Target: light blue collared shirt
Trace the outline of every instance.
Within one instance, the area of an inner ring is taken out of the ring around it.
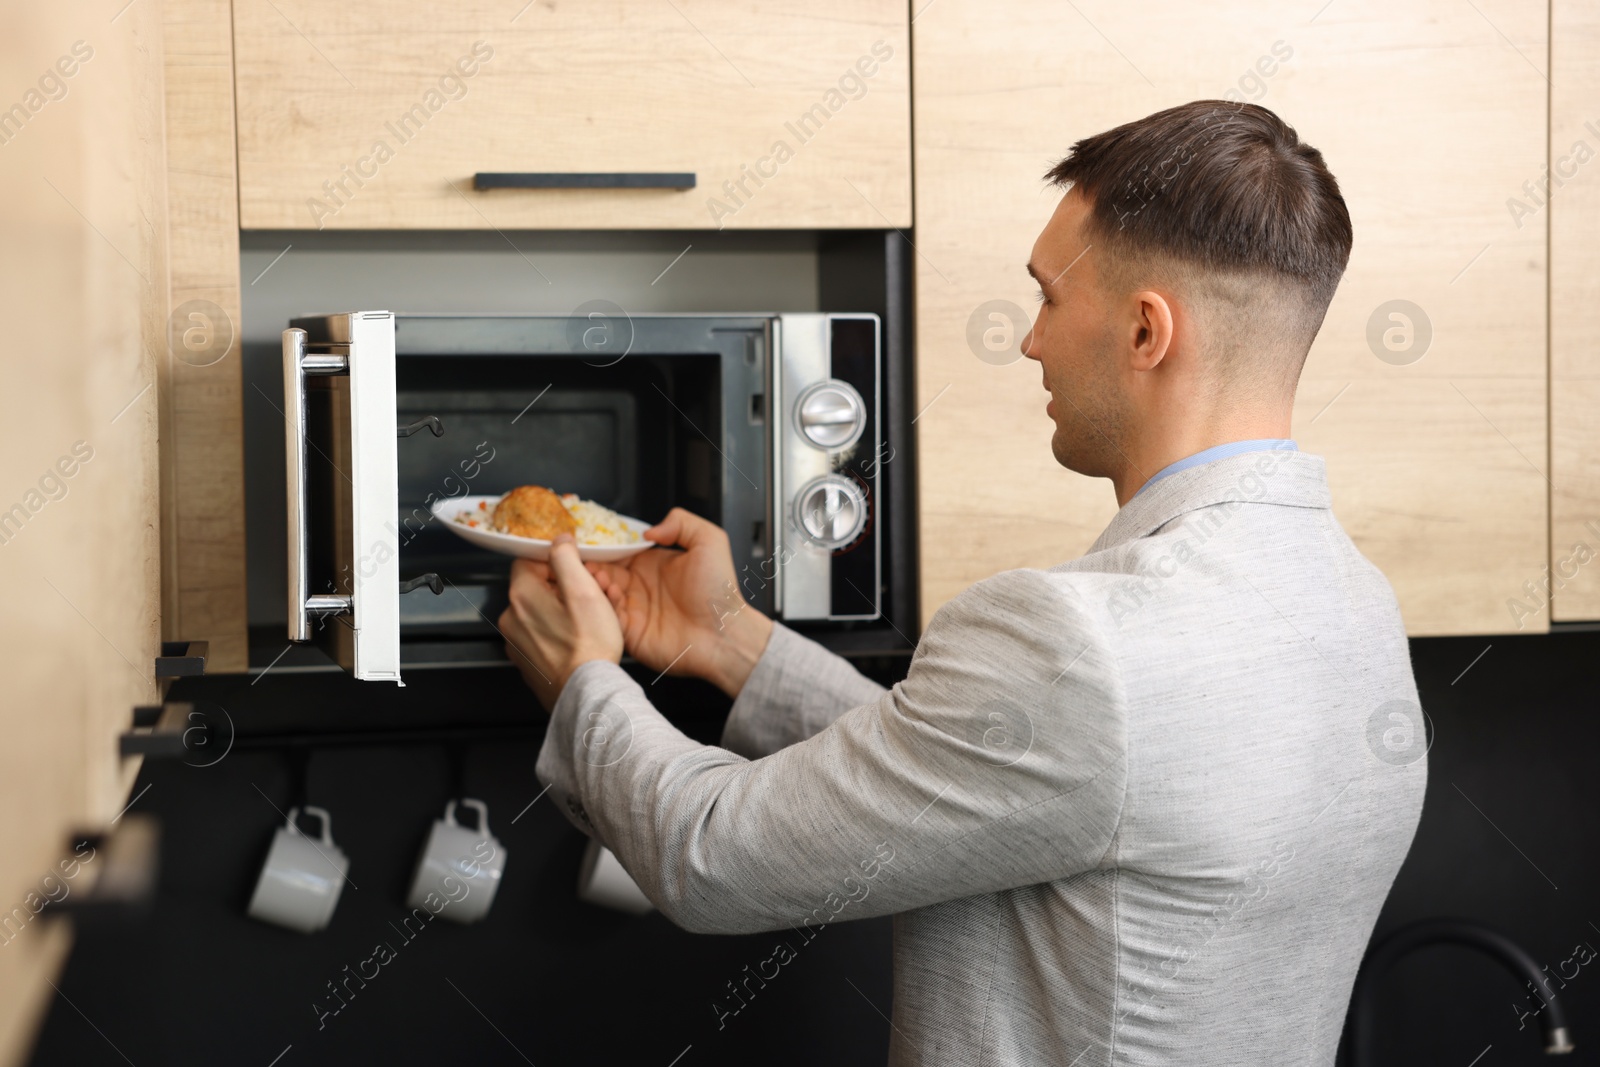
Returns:
[[[1168,465],[1149,478],[1134,495],[1135,497],[1159,480],[1177,472],[1206,463],[1249,452],[1280,449],[1285,450],[1297,450],[1296,443],[1290,439],[1259,439],[1225,443],[1206,449]]]

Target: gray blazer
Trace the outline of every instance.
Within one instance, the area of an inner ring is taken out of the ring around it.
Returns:
[[[755,995],[781,996],[781,971],[832,923],[893,913],[895,939],[891,1063],[937,1065],[1332,1064],[1357,966],[1420,817],[1426,777],[1425,736],[1402,623],[1391,588],[1333,519],[1322,458],[1273,450],[1234,456],[1180,471],[1149,486],[1124,506],[1085,557],[1044,570],[1014,569],[978,582],[934,613],[903,681],[887,691],[781,623],[734,705],[719,748],[691,742],[652,708],[644,689],[614,663],[583,664],[555,705],[536,771],[576,825],[605,842],[666,917],[697,933],[778,931],[772,953],[705,996],[724,1027]]]

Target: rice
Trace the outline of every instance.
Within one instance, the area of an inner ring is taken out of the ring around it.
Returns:
[[[637,543],[641,540],[641,533],[630,526],[617,512],[570,493],[561,495],[561,500],[578,525],[578,531],[574,534],[576,542],[587,545],[625,545]]]
[[[454,521],[463,525],[477,529],[493,530],[492,514],[485,503],[480,501],[476,508],[464,509],[458,512],[454,517]]]
[[[641,531],[628,524],[618,513],[589,500],[582,499],[573,493],[560,494],[561,501],[578,526],[573,538],[577,543],[594,546],[626,545],[639,543],[642,539]],[[493,508],[485,502],[480,502],[477,507],[462,509],[453,520],[469,527],[504,533],[493,522]]]

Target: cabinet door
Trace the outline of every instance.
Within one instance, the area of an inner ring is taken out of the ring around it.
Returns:
[[[1551,573],[1520,594],[1528,598],[1552,596],[1555,621],[1600,620],[1600,172],[1600,114],[1593,107],[1600,90],[1600,10],[1589,0],[1554,0],[1552,59],[1549,219],[1551,259],[1551,450],[1552,470]]]
[[[755,5],[725,0],[599,0],[578,4],[488,2],[235,0],[241,225],[245,228],[881,228],[910,222],[908,10],[890,0],[845,0]],[[473,188],[475,174],[694,174],[694,188]]]
[[[21,1062],[38,1018],[57,996],[50,986],[71,937],[67,920],[35,913],[44,899],[79,893],[100,873],[93,861],[63,869],[76,830],[107,827],[125,807],[136,763],[118,758],[117,734],[129,727],[131,709],[155,700],[154,659],[159,649],[159,365],[166,346],[165,200],[161,121],[161,6],[134,4],[112,24],[115,5],[33,4],[8,9],[0,42],[0,68],[9,72],[0,137],[0,307],[7,334],[0,389],[8,401],[0,428],[0,583],[7,608],[0,616],[4,693],[0,700],[0,809],[9,813],[0,833],[0,1064]]]
[[[1542,573],[1547,559],[1545,237],[1540,217],[1519,221],[1507,206],[1545,161],[1547,10],[1535,0],[1469,4],[1347,0],[1297,13],[1265,0],[1204,7],[1173,3],[1133,7],[1097,0],[1062,6],[937,0],[914,23],[917,240],[919,455],[924,618],[972,581],[1004,568],[1050,565],[1082,554],[1116,511],[1109,482],[1084,479],[1054,465],[1037,364],[985,362],[968,346],[969,321],[988,301],[1010,301],[1032,318],[1034,285],[1022,270],[1033,241],[1060,196],[1040,178],[1075,140],[1187,100],[1244,99],[1272,108],[1324,153],[1349,205],[1356,232],[1353,256],[1301,378],[1292,430],[1301,448],[1327,457],[1335,512],[1358,546],[1392,581],[1413,634],[1487,633],[1545,628],[1548,614],[1538,604],[1515,616],[1506,603]],[[1388,326],[1392,301],[1407,301],[1411,334],[1393,334],[1399,352],[1368,343],[1373,323]]]
[[[207,673],[244,670],[247,665],[246,574],[238,205],[230,0],[164,0],[165,80],[171,352],[163,380],[171,422],[163,450],[163,618],[165,639],[208,641]]]

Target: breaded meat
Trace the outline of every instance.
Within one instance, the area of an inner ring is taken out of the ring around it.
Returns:
[[[536,539],[552,540],[561,533],[576,534],[577,523],[558,495],[544,486],[524,485],[511,490],[497,505],[494,514],[494,527],[503,532]]]

